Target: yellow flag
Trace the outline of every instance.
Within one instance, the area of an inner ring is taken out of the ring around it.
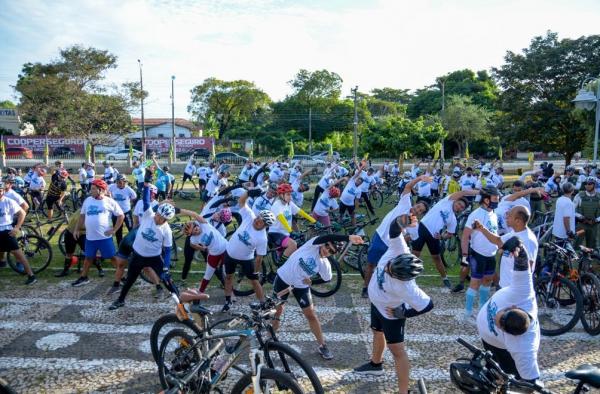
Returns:
[[[528,160],[530,164],[533,164],[534,160],[534,156],[533,152],[529,152],[528,155]]]
[[[501,161],[503,160],[503,151],[501,146],[499,146],[498,154],[500,162]]]
[[[469,151],[468,141],[466,144],[465,154],[465,158],[468,159],[470,158]]]
[[[434,154],[433,160],[436,161],[434,160],[438,160],[439,156],[439,151],[436,147]]]

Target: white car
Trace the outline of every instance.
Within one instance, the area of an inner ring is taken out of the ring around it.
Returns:
[[[311,156],[315,159],[319,159],[325,161],[329,161],[329,151],[323,151],[315,153]],[[334,151],[332,156],[333,160],[338,161],[340,160],[340,156],[339,152],[335,151]]]
[[[297,155],[292,157],[291,165],[292,167],[296,165],[297,164],[299,164],[304,167],[310,167],[323,166],[326,164],[325,161],[317,158],[312,157],[308,155]]]
[[[120,149],[107,154],[106,159],[111,161],[118,160],[127,160],[129,157],[129,149]],[[142,156],[142,152],[134,149],[133,152],[132,157],[134,161],[138,161]]]

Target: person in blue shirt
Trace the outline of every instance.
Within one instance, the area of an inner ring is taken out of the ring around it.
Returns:
[[[155,185],[158,190],[158,195],[159,199],[163,200],[170,196],[172,191],[174,178],[169,172],[169,167],[165,166],[161,168],[155,160],[154,160],[157,170],[157,179]]]

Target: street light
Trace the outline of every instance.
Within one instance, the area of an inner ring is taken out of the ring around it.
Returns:
[[[174,83],[175,77],[173,74],[171,77],[172,86],[171,87],[171,93],[172,115],[172,138],[171,142],[172,146],[172,156],[171,160],[175,162],[176,154],[175,131],[175,127],[174,106]]]
[[[587,110],[591,110],[596,109],[595,118],[595,126],[593,158],[593,163],[596,164],[597,160],[597,154],[599,133],[600,113],[600,78],[587,77],[583,81],[576,97],[572,100],[575,104],[576,108]],[[592,91],[584,86],[589,82],[593,81],[597,81],[597,92],[596,94]]]
[[[142,139],[142,153],[145,160],[146,158],[146,133],[144,121],[144,94],[143,87],[142,64],[140,60],[140,59],[138,59],[140,78],[140,87],[141,95],[140,93],[141,103],[141,117]]]

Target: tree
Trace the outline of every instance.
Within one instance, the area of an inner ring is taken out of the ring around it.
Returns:
[[[521,148],[538,149],[547,152],[559,152],[565,155],[565,160],[568,165],[574,154],[584,148],[587,134],[593,123],[588,116],[580,116],[571,101],[577,93],[580,82],[588,75],[597,75],[600,62],[600,35],[585,36],[575,39],[567,39],[559,40],[557,33],[548,31],[545,36],[534,37],[529,47],[519,54],[509,51],[505,57],[505,63],[499,68],[493,70],[494,74],[503,90],[499,102],[499,108],[502,112],[498,122],[497,131],[502,140],[513,143]]]
[[[376,88],[371,90],[371,94],[374,98],[385,101],[394,103],[403,104],[408,104],[412,97],[408,89],[396,89],[388,87],[382,88]]]
[[[16,108],[16,104],[9,100],[4,100],[0,101],[0,108],[7,108],[12,109]]]
[[[208,78],[201,84],[192,89],[192,99],[188,110],[196,120],[202,123],[216,122],[218,129],[217,138],[224,138],[229,130],[233,127],[253,120],[268,111],[271,102],[270,97],[251,82],[243,80],[224,81],[213,78]]]
[[[470,97],[452,95],[447,99],[447,106],[442,121],[444,128],[448,133],[448,138],[457,142],[459,150],[459,154],[461,157],[468,141],[488,139],[490,135],[489,130],[490,112],[478,105],[472,103]]]
[[[292,80],[288,82],[294,90],[292,96],[298,100],[310,106],[317,101],[324,100],[336,100],[340,97],[341,91],[342,79],[337,73],[326,70],[319,70],[310,72],[302,68]]]

